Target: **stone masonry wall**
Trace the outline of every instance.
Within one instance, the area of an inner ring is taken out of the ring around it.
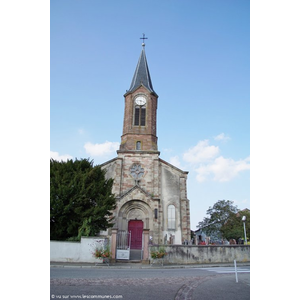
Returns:
[[[235,260],[238,262],[250,262],[250,245],[235,245],[213,246],[200,246],[168,245],[161,245],[161,247],[164,247],[167,253],[168,253],[164,259],[164,264],[196,264],[219,263],[230,263]],[[159,249],[159,246],[151,246],[148,252],[154,251]],[[153,260],[150,256],[150,262],[153,262]]]

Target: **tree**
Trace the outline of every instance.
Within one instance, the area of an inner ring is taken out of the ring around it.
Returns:
[[[50,239],[63,240],[73,237],[84,235],[95,235],[101,230],[105,230],[109,227],[112,227],[112,212],[115,208],[115,198],[112,192],[113,179],[105,180],[105,173],[100,166],[93,166],[93,162],[88,159],[62,161],[60,162],[50,159]]]
[[[200,221],[197,227],[198,227],[202,229],[202,231],[206,233],[206,235],[215,237],[216,238],[224,238],[222,230],[223,227],[238,211],[237,207],[233,205],[233,201],[227,200],[220,200],[214,204],[213,207],[209,207],[206,214],[210,217],[205,217],[201,223]]]
[[[248,210],[241,210],[236,214],[234,215],[222,226],[221,231],[223,235],[223,237],[227,239],[227,240],[234,239],[238,240],[240,238],[244,239],[244,229],[242,219],[243,216],[246,216],[246,223],[245,221],[247,239],[249,242],[250,238],[250,211]]]

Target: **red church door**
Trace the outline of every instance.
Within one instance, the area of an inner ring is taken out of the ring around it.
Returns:
[[[128,224],[128,231],[132,232],[131,233],[131,249],[142,249],[142,241],[143,225],[143,221],[139,220],[130,220]]]

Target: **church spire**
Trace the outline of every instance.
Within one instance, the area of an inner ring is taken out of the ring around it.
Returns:
[[[121,139],[120,152],[133,151],[136,153],[149,152],[154,153],[158,153],[157,148],[156,124],[157,122],[157,107],[158,97],[153,88],[145,54],[145,44],[143,43],[143,48],[137,64],[130,88],[124,96],[125,98],[125,106],[123,128],[123,133]],[[146,38],[143,36],[143,42]]]
[[[139,87],[142,85],[146,88],[151,92],[155,94],[156,94],[153,88],[149,70],[148,67],[145,51],[145,45],[143,42],[142,47],[142,51],[140,55],[134,75],[129,89],[126,94],[129,93],[133,92]],[[145,38],[146,37],[142,38],[145,39]]]

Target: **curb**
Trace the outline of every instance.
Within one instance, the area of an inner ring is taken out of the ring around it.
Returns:
[[[230,267],[234,266],[234,263],[226,263],[206,264],[202,264],[180,265],[151,265],[147,265],[140,263],[118,263],[110,265],[103,264],[103,265],[92,263],[75,263],[55,262],[51,262],[50,265],[51,268],[86,268],[109,269],[174,269],[183,268],[187,269],[192,268],[201,268],[224,267]],[[237,266],[250,266],[250,262],[237,262]]]

